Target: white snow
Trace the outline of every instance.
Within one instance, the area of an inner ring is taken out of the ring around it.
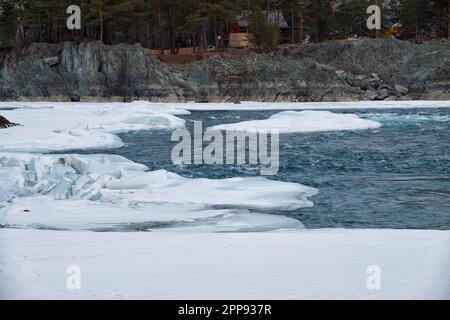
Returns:
[[[157,129],[169,129],[184,128],[186,122],[175,115],[182,115],[189,114],[189,112],[175,108],[171,105],[156,105],[145,102],[125,103],[106,103],[102,104],[94,103],[25,103],[14,102],[10,103],[0,103],[0,108],[19,108],[14,110],[2,110],[2,115],[11,121],[22,125],[20,126],[0,130],[0,151],[15,152],[43,152],[82,149],[116,148],[123,146],[123,141],[114,134],[130,131]]]
[[[339,114],[326,111],[303,111],[299,112],[293,111],[286,111],[276,114],[265,120],[259,120],[247,121],[236,123],[218,125],[208,128],[214,130],[240,131],[257,132],[261,130],[275,130],[281,133],[303,133],[329,131],[360,130],[367,129],[378,129],[381,125],[379,122],[361,119],[357,115],[351,114]]]
[[[450,299],[450,261],[448,253],[450,242],[450,232],[406,230],[306,230],[292,232],[238,233],[108,233],[20,230],[0,230],[0,298],[9,299],[17,298],[40,299],[52,298],[63,299],[305,299]],[[69,276],[66,272],[69,266],[80,266],[81,290],[70,290],[65,286]],[[368,266],[379,266],[381,289],[372,291],[366,286],[371,274],[367,274]]]

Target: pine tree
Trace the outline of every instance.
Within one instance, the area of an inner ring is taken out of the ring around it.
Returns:
[[[303,27],[305,34],[308,34],[313,40],[317,42],[322,41],[333,35],[333,31],[331,28],[332,6],[332,2],[328,0],[301,0],[301,15],[303,23]]]
[[[0,43],[11,44],[15,43],[15,33],[17,29],[18,14],[13,1],[4,0],[0,0]]]
[[[368,33],[369,31],[367,28],[366,22],[368,17],[367,13],[367,9],[373,2],[365,0],[344,0],[340,7],[339,6],[337,14],[338,25],[338,29],[341,34],[347,36],[351,36],[355,35],[362,36]]]
[[[440,37],[450,37],[450,0],[434,0],[432,6],[433,13],[435,17],[436,21],[436,35]]]
[[[57,42],[76,39],[97,39],[109,44],[124,42],[134,43],[139,42],[148,47],[161,48],[171,47],[173,54],[181,44],[198,47],[200,52],[209,45],[218,45],[218,36],[226,33],[230,23],[234,22],[236,14],[242,10],[251,10],[257,7],[262,11],[281,11],[291,27],[290,42],[303,41],[308,34],[313,41],[320,41],[338,36],[363,35],[369,33],[366,26],[367,15],[366,10],[369,5],[376,3],[382,4],[383,0],[151,0],[0,0],[0,42],[14,44],[28,44],[32,42]],[[405,37],[418,37],[422,35],[450,36],[450,17],[449,0],[391,0],[382,22],[402,22]],[[67,17],[66,9],[69,4],[81,5],[82,12],[82,31],[72,31],[65,28]],[[261,38],[276,39],[279,34],[267,27],[267,34]],[[264,30],[263,19],[255,15],[261,22],[255,22],[257,29],[253,33],[261,33],[258,28]],[[278,41],[267,41],[273,45]],[[258,41],[262,41],[258,35]]]
[[[258,6],[252,7],[252,12],[249,21],[249,27],[250,37],[251,41],[257,45],[260,49],[268,51],[273,49],[279,42],[280,35],[280,31],[278,26],[274,25],[269,21],[264,13]]]
[[[89,1],[83,1],[81,9],[83,13],[82,17],[88,38],[90,35],[89,29],[95,29],[96,39],[98,33],[98,40],[104,41],[105,24],[107,20],[111,18],[112,14],[109,8],[107,0],[91,0]]]
[[[405,31],[405,35],[408,37],[415,37],[416,39],[430,31],[430,23],[432,15],[431,10],[431,2],[428,0],[400,0],[400,18]]]

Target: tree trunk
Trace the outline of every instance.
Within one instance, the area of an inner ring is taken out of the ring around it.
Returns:
[[[448,37],[450,40],[450,0],[447,2],[449,2],[448,5]]]
[[[197,54],[199,58],[203,57],[204,51],[204,41],[205,43],[204,36],[204,29],[203,29],[199,32],[198,37],[198,47]]]
[[[292,2],[291,13],[291,19],[292,17],[291,24],[291,42],[292,44],[295,43],[295,33],[294,29],[295,25],[294,27],[295,22],[294,15],[294,2]]]
[[[101,8],[99,13],[100,25],[100,41],[103,42],[104,32],[103,14],[102,9]]]
[[[303,42],[303,15],[301,15],[300,18],[300,41]]]

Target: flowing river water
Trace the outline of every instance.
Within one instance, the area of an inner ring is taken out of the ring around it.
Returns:
[[[269,212],[275,214],[283,214],[299,220],[308,228],[393,228],[450,230],[450,108],[436,109],[402,109],[332,110],[338,113],[353,113],[364,119],[379,121],[382,125],[381,129],[357,131],[284,134],[280,136],[280,168],[278,174],[269,179],[299,183],[320,189],[319,195],[312,197],[315,206],[288,212]],[[171,141],[171,131],[138,131],[119,135],[126,144],[123,148],[110,150],[91,150],[85,153],[108,153],[121,155],[129,159],[147,165],[151,170],[166,169],[186,177],[220,179],[232,177],[249,177],[259,175],[259,168],[255,166],[219,165],[174,165],[171,160],[171,152],[176,143]],[[231,123],[249,120],[266,119],[279,111],[260,111],[198,111],[184,117],[188,122],[187,127],[193,131],[193,121],[202,121],[204,128],[219,124]]]

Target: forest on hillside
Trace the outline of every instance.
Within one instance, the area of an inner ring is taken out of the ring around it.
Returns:
[[[383,7],[383,24],[400,22],[403,26],[402,35],[407,38],[420,37],[448,37],[450,33],[449,28],[449,0],[275,0],[90,0],[0,0],[0,43],[19,46],[35,42],[88,41],[100,40],[108,44],[122,43],[139,43],[148,48],[172,48],[187,46],[197,46],[205,48],[209,45],[217,46],[221,35],[226,34],[230,25],[236,20],[236,15],[245,10],[258,13],[277,10],[282,13],[289,26],[288,38],[291,43],[301,42],[307,37],[316,42],[344,36],[359,35],[367,35],[366,20],[368,16],[365,9],[371,4],[378,4]],[[81,7],[82,29],[73,31],[66,29],[67,6],[75,4]],[[260,33],[262,37],[274,37],[270,30],[256,15],[250,22],[250,32]]]

